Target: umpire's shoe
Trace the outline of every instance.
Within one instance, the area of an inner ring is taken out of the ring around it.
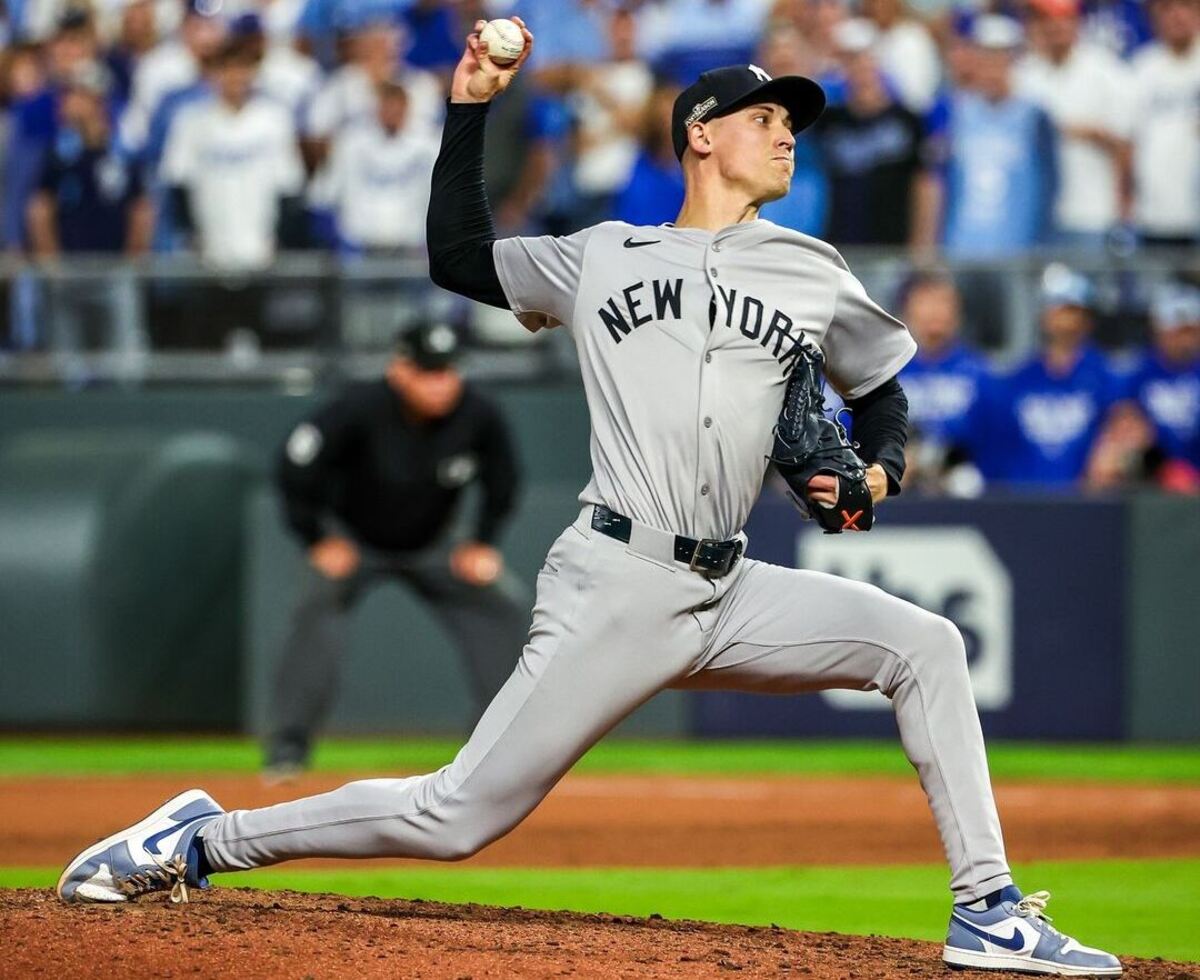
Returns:
[[[56,891],[61,900],[72,902],[126,902],[148,892],[170,889],[171,902],[187,902],[189,887],[205,888],[209,883],[197,871],[198,859],[194,843],[197,832],[224,811],[205,791],[193,789],[172,798],[140,822],[87,848],[70,862],[61,875]]]
[[[1051,894],[1042,891],[1023,896],[1015,886],[1007,886],[991,901],[985,899],[975,903],[954,905],[942,957],[950,967],[1018,971],[1033,973],[1075,976],[1121,976],[1123,967],[1115,956],[1080,944],[1053,928],[1043,912]]]

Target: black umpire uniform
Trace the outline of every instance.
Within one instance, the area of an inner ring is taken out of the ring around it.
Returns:
[[[279,457],[277,473],[289,524],[310,551],[309,582],[295,610],[274,686],[266,758],[268,772],[281,776],[307,765],[314,734],[331,707],[346,640],[346,614],[371,586],[387,578],[403,582],[425,600],[454,639],[465,661],[477,714],[488,704],[515,666],[527,635],[529,602],[521,585],[502,571],[490,546],[514,503],[519,472],[508,431],[497,406],[460,380],[452,365],[460,343],[452,330],[444,325],[422,324],[403,333],[386,379],[352,387],[293,430]],[[478,480],[482,498],[469,544],[457,546],[495,565],[478,578],[465,575],[454,561],[456,547],[447,534],[463,490]],[[452,394],[433,415],[418,399],[411,385],[448,382]],[[313,557],[329,542],[356,557],[348,567],[332,575]]]

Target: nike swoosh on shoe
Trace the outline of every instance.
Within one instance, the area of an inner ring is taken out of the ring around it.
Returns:
[[[1022,951],[1026,944],[1026,937],[1014,924],[1012,936],[1005,937],[994,934],[980,928],[955,915],[954,920],[969,932],[982,939],[997,946],[1016,952]]]
[[[221,811],[208,811],[178,822],[174,825],[145,839],[143,846],[148,853],[156,855],[160,854],[158,844],[164,839],[176,833],[197,821],[219,816]]]

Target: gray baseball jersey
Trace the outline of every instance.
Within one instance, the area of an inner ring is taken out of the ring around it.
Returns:
[[[742,527],[759,493],[789,370],[803,344],[815,344],[824,350],[829,378],[844,398],[859,397],[896,374],[917,349],[905,326],[873,302],[835,249],[823,242],[760,219],[712,232],[691,228],[635,227],[619,222],[604,223],[567,237],[511,238],[494,244],[495,264],[511,307],[528,327],[569,323],[577,346],[591,416],[593,477],[580,502],[603,504],[642,523],[694,537],[732,538]]]
[[[862,395],[896,373],[915,350],[906,328],[870,301],[833,248],[760,219],[718,231],[603,224],[567,238],[508,239],[494,244],[497,271],[512,308],[531,328],[568,323],[577,343],[592,421],[593,478],[581,495],[583,510],[552,546],[538,579],[532,626],[520,662],[452,763],[427,776],[359,781],[318,797],[221,816],[201,832],[214,870],[237,870],[299,857],[384,855],[452,860],[469,856],[519,823],[589,747],[636,707],[665,687],[790,693],[829,688],[880,690],[893,700],[904,751],[921,776],[951,869],[951,888],[958,901],[971,901],[1011,883],[961,636],[951,622],[865,584],[742,558],[726,575],[705,574],[676,559],[675,534],[726,539],[739,534],[762,480],[787,373],[802,343],[822,346],[834,385],[847,397]],[[598,503],[631,519],[628,541],[607,535],[592,519]]]

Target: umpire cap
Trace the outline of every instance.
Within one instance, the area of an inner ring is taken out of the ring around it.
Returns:
[[[811,125],[825,108],[826,100],[824,92],[816,82],[802,76],[783,76],[773,79],[762,69],[754,65],[734,65],[706,71],[675,99],[672,117],[672,137],[676,156],[681,160],[688,144],[687,132],[689,125],[725,115],[750,103],[767,102],[781,105],[790,113],[793,133],[797,133]]]
[[[413,361],[422,370],[442,370],[454,363],[460,353],[461,341],[455,330],[446,324],[424,322],[403,329],[397,336],[395,343],[395,354]]]

